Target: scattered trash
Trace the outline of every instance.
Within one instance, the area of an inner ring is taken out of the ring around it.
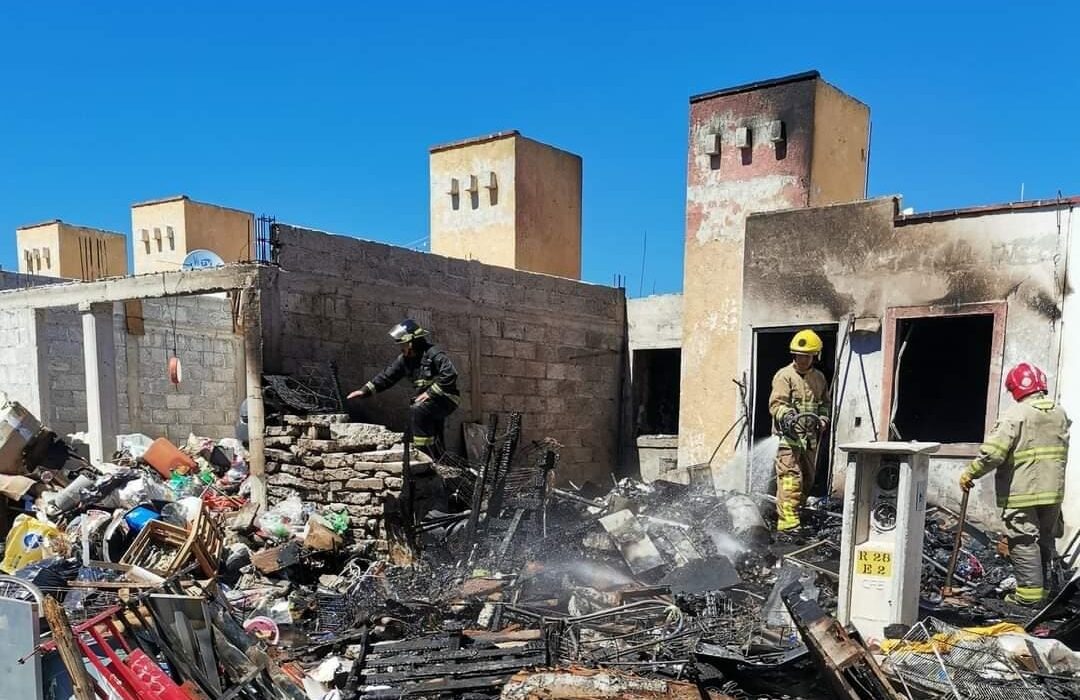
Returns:
[[[43,603],[54,633],[34,653],[60,654],[78,693],[140,697],[251,697],[346,700],[410,697],[508,698],[723,698],[1076,697],[1080,675],[1080,579],[1075,579],[1036,617],[1001,600],[1013,572],[994,535],[965,526],[957,544],[958,516],[939,508],[928,508],[921,579],[923,622],[891,627],[873,650],[835,620],[842,522],[839,500],[815,498],[806,509],[799,534],[772,532],[773,503],[756,495],[717,491],[707,479],[689,484],[620,480],[606,492],[594,485],[556,487],[560,445],[552,440],[523,442],[521,414],[474,429],[470,460],[446,455],[435,464],[405,444],[405,436],[337,414],[279,416],[265,436],[269,507],[251,501],[247,452],[238,439],[191,436],[181,446],[140,434],[121,436],[110,462],[95,467],[21,408],[6,407],[21,428],[0,436],[21,447],[7,456],[7,493],[18,514],[6,535],[0,596]],[[940,595],[951,567],[952,599]]]

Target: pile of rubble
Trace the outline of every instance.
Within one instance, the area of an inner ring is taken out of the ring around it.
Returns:
[[[335,512],[348,514],[350,522],[350,532],[359,548],[387,552],[383,505],[387,498],[399,496],[402,484],[403,436],[378,425],[350,423],[348,415],[331,414],[311,416],[284,416],[282,426],[268,426],[265,444],[267,482],[271,499],[280,501],[292,496]],[[434,473],[429,460],[416,453],[411,461],[413,476],[427,484]]]
[[[772,532],[767,498],[666,482],[620,481],[604,494],[557,486],[559,445],[551,440],[522,444],[520,414],[512,414],[501,429],[496,418],[472,433],[468,459],[444,458],[436,464],[408,446],[405,436],[382,427],[349,422],[346,415],[284,416],[266,431],[267,509],[250,500],[244,447],[235,441],[192,438],[178,447],[140,435],[121,437],[112,463],[95,467],[15,405],[3,408],[19,420],[0,421],[0,472],[19,479],[0,483],[23,511],[7,529],[0,606],[33,604],[52,630],[24,660],[59,658],[43,681],[81,699],[94,696],[185,698],[375,699],[409,697],[597,698],[722,698],[1080,697],[1080,587],[1075,581],[1036,619],[1001,602],[1012,572],[994,536],[972,531],[966,539],[954,587],[969,597],[965,604],[941,597],[942,571],[950,555],[955,516],[939,509],[929,512],[923,560],[923,621],[869,647],[831,617],[837,606],[841,518],[836,501],[818,500],[807,507],[805,533],[795,538]]]

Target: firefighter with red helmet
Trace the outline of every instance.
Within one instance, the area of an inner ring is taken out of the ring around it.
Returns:
[[[981,446],[979,454],[960,476],[960,487],[967,492],[975,480],[994,470],[998,505],[1003,508],[1003,517],[1018,588],[1006,599],[1022,605],[1037,605],[1046,598],[1049,585],[1046,575],[1055,552],[1055,539],[1062,535],[1061,505],[1063,501],[1070,421],[1061,406],[1047,396],[1047,380],[1043,371],[1029,363],[1020,363],[1007,374],[1005,386],[1016,402],[1000,418]]]
[[[793,361],[779,370],[773,377],[768,407],[773,420],[773,433],[779,437],[780,443],[775,459],[777,516],[777,529],[781,531],[795,530],[800,527],[800,510],[815,479],[818,447],[827,428],[831,405],[828,382],[821,371],[812,366],[824,347],[822,340],[813,330],[804,329],[794,335],[789,345]]]

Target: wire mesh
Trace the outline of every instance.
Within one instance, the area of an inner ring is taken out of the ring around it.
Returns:
[[[900,681],[910,694],[966,700],[997,700],[1054,699],[1062,697],[1080,697],[1080,680],[1049,678],[1019,668],[1004,650],[997,637],[975,634],[947,624],[934,618],[929,618],[915,625],[898,645],[889,651],[883,663],[884,671]]]
[[[312,413],[341,412],[344,407],[335,364],[323,362],[302,362],[292,375],[264,375],[268,393],[294,412]]]

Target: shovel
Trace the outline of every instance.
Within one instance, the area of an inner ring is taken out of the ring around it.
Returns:
[[[965,523],[970,491],[965,490],[962,497],[958,522],[956,532],[954,546],[947,569],[942,594],[943,598],[947,599],[953,597],[953,590],[951,585],[962,543],[962,538],[963,528]]]

